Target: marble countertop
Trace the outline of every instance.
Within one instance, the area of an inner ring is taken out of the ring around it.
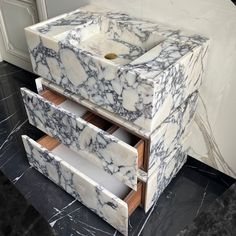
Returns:
[[[15,186],[27,200],[48,222],[53,228],[57,234],[61,236],[72,235],[90,235],[97,236],[118,235],[120,234],[100,218],[61,189],[35,170],[29,166],[20,136],[24,133],[34,139],[39,138],[42,133],[28,123],[20,93],[20,87],[26,87],[36,92],[34,80],[34,76],[18,68],[12,66],[6,63],[0,63],[0,161],[0,169],[4,174]],[[147,236],[156,235],[175,235],[179,232],[204,210],[233,183],[232,179],[222,175],[197,161],[190,158],[184,167],[166,189],[154,207],[145,215],[141,208],[137,209],[130,219],[129,230],[129,235],[143,235]]]

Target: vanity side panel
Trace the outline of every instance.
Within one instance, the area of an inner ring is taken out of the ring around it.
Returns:
[[[100,115],[106,119],[111,121],[119,125],[120,126],[126,127],[126,128],[139,136],[143,137],[147,140],[150,135],[150,132],[148,132],[144,129],[140,128],[132,122],[131,121],[127,121],[121,117],[117,114],[111,112],[106,109],[102,108],[102,107],[95,104],[77,94],[75,94],[63,88],[58,85],[47,80],[42,78],[40,78],[42,83],[42,86],[63,95],[64,96],[77,103],[82,105],[95,113]]]
[[[177,108],[175,112],[170,115],[167,119],[165,119],[161,126],[151,135],[150,140],[150,153],[148,165],[148,177],[156,170],[162,168],[166,158],[178,144],[182,143],[183,138],[187,137],[187,132],[190,132],[190,127],[192,123],[197,106],[198,96],[198,92],[194,92],[181,106]]]
[[[145,205],[144,207],[146,212],[154,205],[164,190],[170,182],[175,176],[184,164],[187,159],[186,151],[188,147],[186,145],[186,140],[191,129],[191,125],[193,121],[197,105],[198,99],[198,92],[194,92],[171,116],[166,119],[159,129],[151,136],[149,165],[148,178],[146,184],[145,201]]]
[[[126,203],[105,189],[100,185],[96,183],[85,175],[77,170],[61,159],[53,154],[33,140],[26,136],[22,136],[22,137],[26,152],[30,165],[40,172],[75,198],[98,215],[107,222],[119,231],[125,235],[128,235],[128,207]]]
[[[154,172],[149,178],[146,184],[145,200],[144,209],[146,213],[152,206],[154,207],[161,194],[182,167],[186,161],[187,160],[187,156],[181,145],[178,145],[171,153],[167,156],[166,157],[159,169]]]
[[[154,105],[151,123],[151,130],[153,130],[167,117],[171,114],[187,99],[189,95],[198,90],[201,84],[205,69],[206,63],[206,57],[208,49],[208,43],[194,47],[190,46],[194,49],[188,49],[189,45],[186,43],[182,45],[182,50],[190,50],[190,52],[184,56],[178,61],[174,64],[169,66],[168,68],[155,78],[156,82],[155,86]],[[171,49],[174,50],[169,52],[170,55],[181,54],[181,51],[176,49],[179,42],[175,42],[175,44],[170,43],[169,48],[173,48]],[[171,57],[164,60],[171,60]]]
[[[83,157],[87,159],[109,174],[114,176],[122,182],[136,191],[137,184],[138,154],[136,149],[103,131],[89,123],[77,117],[73,114],[59,107],[54,106],[52,103],[27,89],[23,88],[21,90],[24,103],[29,120],[30,123],[49,135],[55,138],[71,149],[79,153]]]

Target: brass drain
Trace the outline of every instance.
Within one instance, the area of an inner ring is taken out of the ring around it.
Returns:
[[[117,54],[113,53],[109,53],[105,55],[104,58],[110,60],[116,59],[118,57]]]

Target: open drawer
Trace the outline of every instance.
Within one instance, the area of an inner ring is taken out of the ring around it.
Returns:
[[[38,128],[50,136],[55,138],[65,145],[79,154],[111,175],[112,175],[131,188],[135,190],[137,189],[137,182],[138,168],[141,168],[143,164],[144,146],[144,141],[122,129],[116,127],[111,123],[86,110],[86,108],[68,99],[63,96],[49,90],[43,90],[41,94],[39,95],[25,88],[21,89],[23,99],[30,123]]]
[[[80,157],[79,154],[73,151],[53,138],[45,136],[37,141],[37,142],[24,135],[22,137],[29,163],[40,172],[62,188],[101,217],[124,235],[128,235],[128,218],[141,203],[142,199],[142,185],[139,181],[137,185],[137,191],[132,190],[112,176],[110,176],[105,172],[85,159]]]

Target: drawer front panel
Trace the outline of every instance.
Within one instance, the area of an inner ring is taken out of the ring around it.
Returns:
[[[56,106],[39,95],[27,89],[23,88],[21,90],[25,106],[30,123],[49,135],[56,138],[62,143],[71,149],[77,152],[82,156],[101,168],[108,173],[114,176],[132,189],[136,190],[137,186],[138,153],[136,149],[102,130],[69,112],[62,108]]]
[[[89,208],[115,228],[119,231],[125,235],[127,235],[128,225],[128,208],[127,204],[122,200],[111,193],[103,187],[70,165],[59,157],[55,155],[39,144],[33,140],[26,136],[22,136],[23,141],[29,162],[32,166],[44,175],[62,188],[78,200],[83,204]]]

